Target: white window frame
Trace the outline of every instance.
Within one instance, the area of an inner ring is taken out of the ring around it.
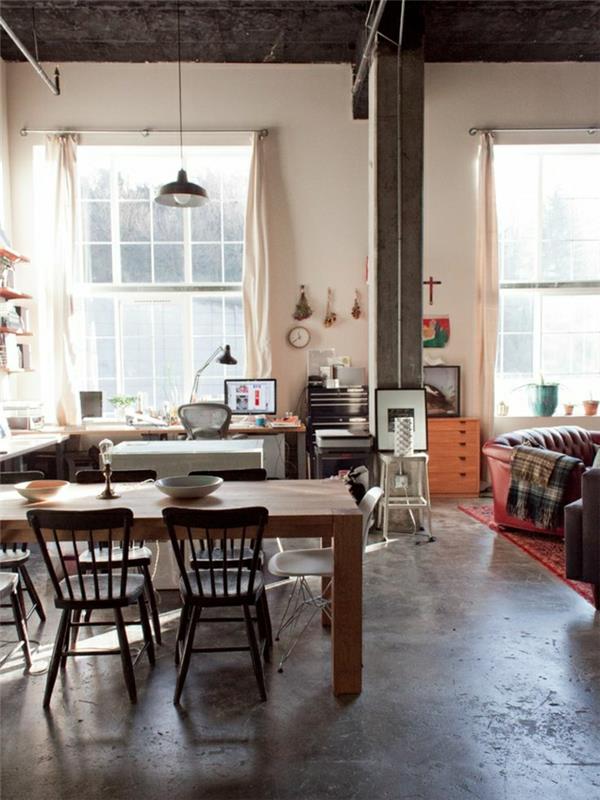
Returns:
[[[135,156],[173,158],[174,170],[179,152],[174,146],[89,146],[110,156],[110,200],[79,198],[80,203],[110,202],[111,226],[112,283],[86,280],[83,250],[89,244],[108,244],[84,239],[83,219],[80,220],[79,243],[82,255],[77,283],[77,291],[82,309],[85,298],[111,298],[115,301],[115,322],[116,394],[124,394],[122,315],[121,301],[150,302],[176,302],[181,304],[183,315],[183,400],[187,401],[196,370],[202,365],[193,363],[194,340],[192,307],[194,297],[214,297],[225,296],[242,298],[242,282],[225,282],[225,245],[244,245],[243,240],[224,241],[224,204],[220,201],[221,241],[203,241],[199,244],[220,244],[223,281],[192,282],[192,245],[197,243],[191,237],[191,217],[188,210],[180,209],[183,216],[183,242],[153,241],[153,217],[150,213],[150,240],[139,243],[150,246],[151,260],[151,275],[154,276],[154,243],[182,245],[184,257],[184,281],[174,283],[121,283],[121,244],[136,244],[135,241],[121,241],[119,211],[123,198],[119,196],[118,177],[118,161],[135,150]],[[210,146],[217,154],[246,149],[250,158],[250,147],[242,145]],[[185,148],[184,169],[199,149],[206,151],[206,146]],[[215,375],[205,374],[200,378],[200,388],[216,382]],[[234,352],[238,362],[243,363],[244,352]],[[225,329],[225,303],[222,303],[223,326],[221,330]],[[223,198],[223,180],[221,175],[220,197]],[[223,379],[228,375],[228,367],[223,367]],[[125,202],[137,202],[134,198]]]

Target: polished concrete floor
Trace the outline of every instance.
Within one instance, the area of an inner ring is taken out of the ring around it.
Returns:
[[[329,692],[329,638],[316,623],[281,673],[268,667],[268,703],[260,703],[247,654],[194,656],[180,708],[172,706],[174,620],[164,596],[166,637],[154,670],[141,661],[137,668],[138,705],[128,704],[118,657],[70,660],[66,674],[57,681],[50,714],[41,711],[45,675],[27,676],[14,657],[0,668],[2,699],[2,798],[9,800],[59,800],[108,798],[250,800],[307,799],[480,800],[593,800],[600,797],[600,613],[520,550],[456,510],[456,502],[444,501],[435,508],[437,542],[417,547],[408,536],[365,556],[365,603],[364,691],[359,697],[339,700]],[[55,631],[55,613],[43,628],[31,625],[31,637],[41,640],[41,657],[46,656]],[[273,617],[280,613],[286,590],[274,589],[268,593]],[[206,634],[215,636],[217,627],[207,625]],[[7,639],[13,630],[4,627],[2,637]]]

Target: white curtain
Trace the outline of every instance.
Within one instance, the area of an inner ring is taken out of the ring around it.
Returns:
[[[73,285],[77,271],[79,255],[77,243],[78,220],[79,216],[77,176],[77,137],[69,134],[47,137],[45,151],[49,193],[47,213],[48,251],[46,278],[46,295],[47,299],[46,318],[48,326],[45,347],[45,376],[44,395],[47,406],[61,425],[78,424],[80,420],[78,370],[78,343],[82,340],[77,330]]]
[[[266,203],[266,186],[264,160],[264,142],[259,133],[253,133],[253,140],[245,223],[244,244],[243,300],[246,358],[245,373],[252,378],[269,377],[272,369],[271,346],[269,327],[269,256]]]
[[[493,133],[483,132],[480,136],[478,171],[478,192],[476,254],[477,293],[476,340],[477,344],[475,370],[477,385],[477,397],[482,434],[484,440],[493,436],[494,416],[494,384],[498,329],[498,243],[494,167]]]

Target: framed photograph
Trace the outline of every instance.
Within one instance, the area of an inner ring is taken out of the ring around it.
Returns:
[[[423,371],[427,405],[427,414],[431,417],[455,417],[460,416],[460,366],[439,365],[437,366],[424,366]]]
[[[394,451],[394,420],[398,417],[409,417],[413,419],[414,425],[414,451],[427,451],[427,422],[425,389],[376,389],[376,429],[377,449],[381,451]]]

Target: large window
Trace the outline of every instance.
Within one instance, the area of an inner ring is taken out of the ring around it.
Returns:
[[[560,402],[579,404],[593,394],[595,400],[600,394],[600,146],[565,146],[554,147],[496,146],[495,157],[498,215],[500,295],[498,354],[496,372],[496,401],[508,403],[511,414],[529,414],[526,392],[521,387],[529,382],[558,382]],[[580,406],[574,413],[582,413]]]
[[[81,211],[82,274],[79,279],[86,332],[85,360],[87,389],[102,389],[106,411],[112,409],[107,399],[115,395],[145,393],[149,407],[158,410],[166,403],[174,404],[188,399],[195,372],[222,343],[230,344],[238,366],[227,367],[214,363],[202,374],[200,396],[222,399],[224,378],[244,375],[244,341],[241,293],[244,221],[250,154],[248,146],[186,148],[186,166],[189,178],[207,188],[211,203],[195,209],[178,209],[157,205],[153,199],[159,185],[173,179],[178,165],[174,148],[152,148],[80,147],[78,153]]]

